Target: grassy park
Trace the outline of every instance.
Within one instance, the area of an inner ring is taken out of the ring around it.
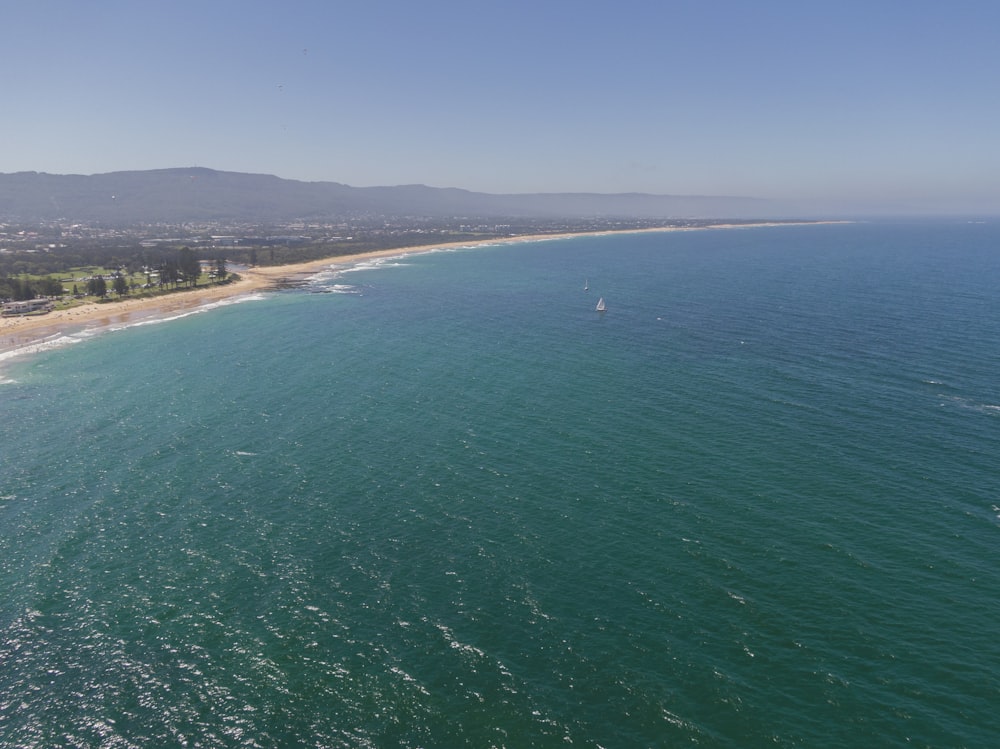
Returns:
[[[182,250],[176,259],[165,262],[156,267],[143,267],[131,270],[127,267],[81,266],[46,274],[22,274],[0,278],[0,300],[13,301],[45,297],[52,301],[55,309],[65,309],[87,303],[113,303],[123,299],[153,297],[216,284],[228,283],[234,277],[226,269],[224,261],[201,263],[192,253]]]

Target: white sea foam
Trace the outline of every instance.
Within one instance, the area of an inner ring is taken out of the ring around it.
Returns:
[[[347,273],[359,272],[387,268],[409,267],[412,263],[402,262],[416,255],[459,252],[483,248],[502,246],[505,242],[496,241],[492,242],[478,242],[453,246],[409,249],[400,249],[398,253],[372,258],[362,258],[349,263],[332,262],[330,266],[319,271],[306,280],[311,284],[322,285]],[[340,293],[358,293],[353,287],[342,285],[333,286],[334,291]],[[528,243],[551,241],[565,237],[539,237],[520,241]]]
[[[315,279],[319,279],[333,275],[336,275],[337,269],[335,264],[332,264],[316,272],[307,278],[307,281],[311,281]]]
[[[111,328],[115,330],[121,330],[136,327],[173,321],[214,310],[246,302],[263,300],[269,297],[264,293],[255,293],[227,298],[204,304],[194,308],[173,315],[146,319]]]
[[[314,289],[311,290],[311,293],[325,293],[340,294],[357,295],[361,294],[361,290],[357,286],[346,284],[335,283],[328,285],[324,285],[317,283]]]
[[[78,333],[68,334],[58,334],[42,340],[36,341],[12,350],[0,353],[0,363],[22,356],[34,354],[70,345],[81,342],[86,337],[82,331]]]
[[[943,406],[952,405],[963,410],[966,410],[993,415],[1000,413],[1000,404],[979,403],[971,399],[959,396],[942,396],[945,398],[940,405]]]
[[[31,355],[79,343],[100,334],[165,323],[181,319],[213,310],[245,302],[267,299],[267,293],[254,293],[220,300],[202,305],[176,314],[105,325],[95,325],[71,332],[58,333],[5,352],[0,352],[0,364],[18,357]],[[0,378],[0,384],[11,383],[12,380]]]
[[[399,258],[378,258],[369,261],[361,262],[357,264],[339,271],[341,273],[347,273],[387,268],[408,267],[408,263],[399,262]]]

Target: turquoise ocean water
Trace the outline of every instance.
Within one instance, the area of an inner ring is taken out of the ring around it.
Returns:
[[[271,293],[181,319],[116,331],[6,364],[0,398],[0,744],[5,747],[288,746],[339,747],[990,747],[1000,739],[1000,224],[927,222],[794,226],[579,238],[407,256],[317,278],[305,289]]]

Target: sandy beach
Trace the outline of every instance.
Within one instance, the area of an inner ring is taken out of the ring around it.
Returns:
[[[222,300],[278,287],[285,281],[301,280],[321,271],[339,266],[349,266],[369,259],[413,254],[454,248],[562,239],[572,237],[627,233],[641,233],[769,226],[776,224],[724,224],[699,227],[667,227],[615,232],[596,232],[532,235],[489,239],[476,242],[459,242],[389,249],[346,256],[338,256],[297,264],[241,269],[239,280],[225,285],[211,285],[158,296],[100,303],[90,303],[37,316],[0,317],[0,354],[7,358],[36,350],[38,345],[67,334],[85,330],[124,326],[147,320],[174,316]]]

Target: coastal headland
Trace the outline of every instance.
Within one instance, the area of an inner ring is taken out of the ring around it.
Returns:
[[[346,256],[337,256],[296,264],[245,268],[239,271],[239,279],[226,284],[205,286],[163,295],[100,303],[90,303],[41,315],[0,318],[0,354],[4,359],[37,351],[38,347],[66,335],[82,331],[122,327],[148,320],[172,317],[227,299],[279,288],[302,281],[315,273],[340,266],[350,266],[366,260],[458,248],[562,239],[573,237],[619,234],[689,231],[790,225],[789,221],[732,224],[709,224],[697,227],[667,227],[612,231],[527,235],[470,242],[459,242],[387,249]]]

